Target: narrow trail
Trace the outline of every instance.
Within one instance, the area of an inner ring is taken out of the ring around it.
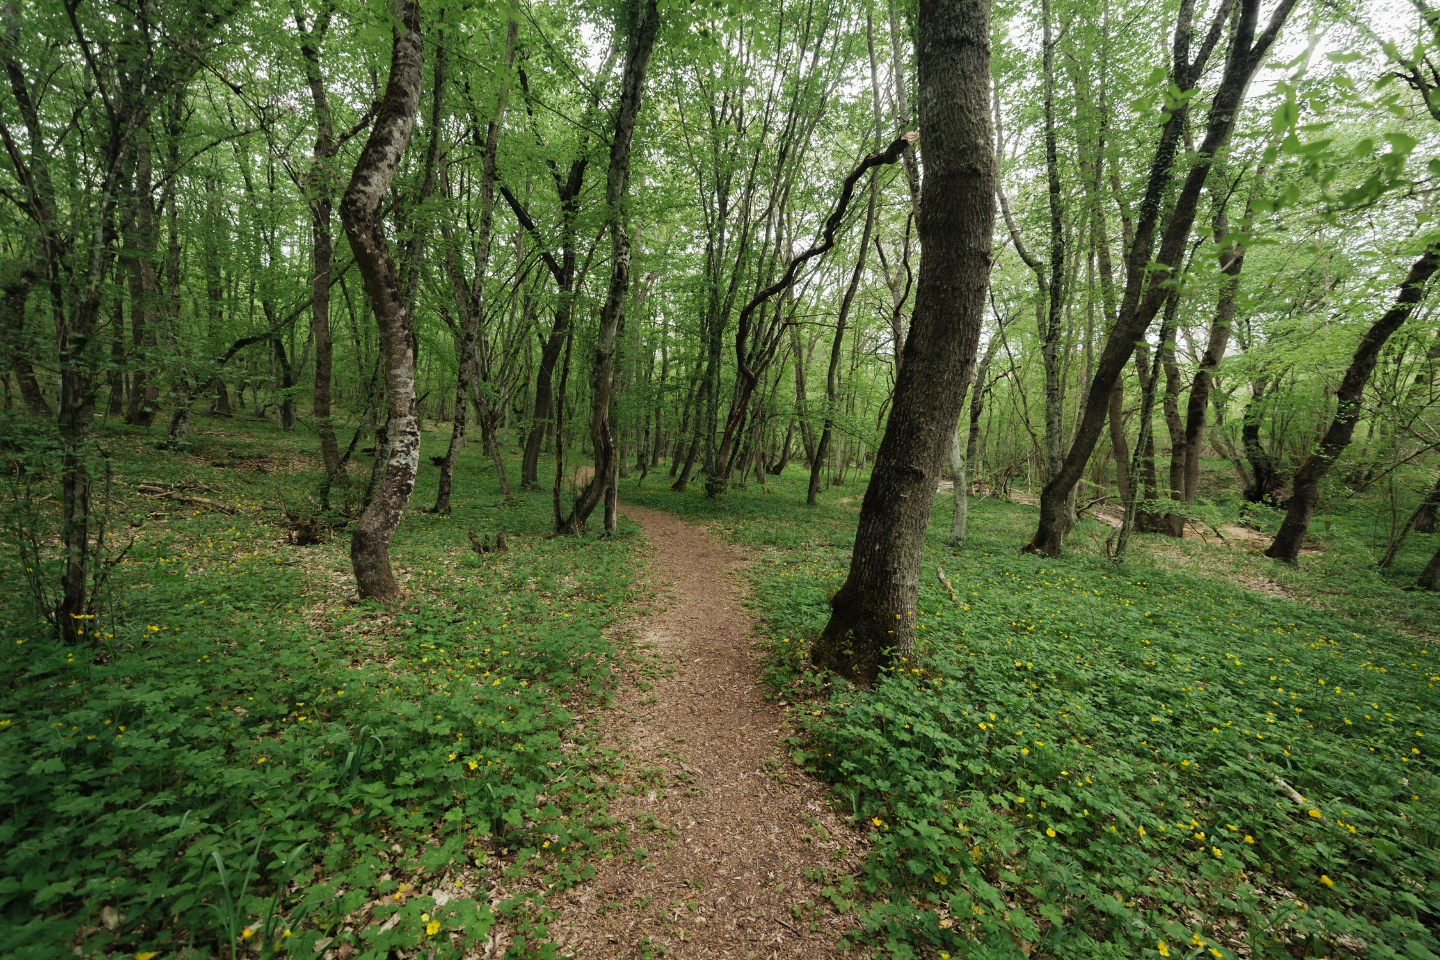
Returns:
[[[663,768],[660,778],[639,780],[639,794],[622,793],[611,810],[628,828],[632,850],[598,863],[596,877],[550,902],[563,913],[549,928],[554,943],[564,952],[586,960],[656,956],[679,958],[806,958],[848,955],[834,946],[847,923],[827,907],[812,870],[854,872],[868,843],[825,804],[825,788],[797,768],[779,742],[784,709],[764,698],[742,584],[732,575],[746,566],[742,552],[669,514],[628,505],[623,511],[643,527],[651,545],[649,579],[656,592],[655,613],[619,625],[673,668],[648,690],[631,689],[617,696],[607,740],[626,755],[630,769]]]

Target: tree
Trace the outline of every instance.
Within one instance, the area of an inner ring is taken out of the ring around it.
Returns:
[[[897,657],[908,658],[913,650],[921,548],[945,454],[964,400],[964,387],[971,378],[988,288],[995,204],[996,174],[989,106],[990,14],[989,0],[941,0],[920,5],[916,44],[923,170],[919,232],[923,252],[914,314],[890,414],[864,498],[848,578],[831,601],[832,615],[811,653],[815,664],[868,685]]]
[[[591,396],[590,433],[595,455],[595,470],[560,529],[561,533],[575,533],[616,481],[620,458],[610,424],[617,334],[622,322],[630,285],[631,245],[624,207],[629,176],[631,145],[636,122],[643,99],[647,74],[659,27],[657,0],[637,0],[633,8],[626,8],[627,55],[611,146],[606,189],[608,225],[611,241],[611,279],[602,311],[591,373]],[[615,532],[613,512],[607,511],[606,532]]]
[[[1209,30],[1195,56],[1191,57],[1193,2],[1185,0],[1174,31],[1171,77],[1178,96],[1168,105],[1128,255],[1126,287],[1118,319],[1107,338],[1084,402],[1083,415],[1063,464],[1041,491],[1039,527],[1024,551],[1057,557],[1064,539],[1064,504],[1082,475],[1109,413],[1110,393],[1139,341],[1168,298],[1187,246],[1200,195],[1217,152],[1227,146],[1250,83],[1291,12],[1295,0],[1280,0],[1265,29],[1257,34],[1260,0],[1225,0],[1217,8]],[[1205,135],[1171,209],[1163,209],[1172,178],[1176,153],[1187,121],[1188,103],[1229,18],[1234,3],[1235,21],[1222,77],[1210,106]],[[1160,249],[1150,264],[1156,226],[1162,229]]]
[[[33,224],[44,269],[40,280],[54,317],[56,361],[60,376],[57,428],[61,452],[60,472],[63,568],[60,599],[52,615],[61,640],[78,643],[92,612],[90,591],[98,547],[92,501],[96,476],[91,434],[99,383],[101,312],[121,227],[118,205],[122,182],[131,175],[143,129],[159,105],[199,69],[213,36],[237,10],[237,3],[228,2],[204,9],[167,10],[163,19],[149,6],[114,11],[91,21],[78,6],[67,6],[64,17],[44,18],[43,29],[23,35],[35,46],[23,50],[15,7],[4,6],[0,57],[27,142],[23,146],[0,118],[0,138],[20,193],[4,192]],[[39,95],[54,74],[71,63],[56,62],[79,49],[85,61],[82,81],[66,89],[75,121],[87,124],[84,150],[76,152],[64,143],[71,125],[54,125],[41,116]],[[61,193],[61,176],[72,183],[75,194]],[[63,23],[53,36],[43,31]]]
[[[1297,470],[1292,481],[1292,491],[1284,520],[1265,556],[1291,563],[1295,563],[1318,499],[1319,485],[1350,441],[1362,412],[1362,394],[1386,342],[1405,321],[1424,297],[1429,280],[1440,265],[1440,246],[1429,246],[1412,266],[1397,295],[1395,305],[1378,319],[1362,337],[1336,395],[1336,413],[1316,449]]]
[[[419,460],[420,428],[416,400],[413,319],[384,230],[382,204],[413,132],[423,81],[423,46],[419,0],[397,0],[390,75],[370,133],[342,199],[340,213],[345,232],[364,279],[365,288],[378,325],[391,418],[385,449],[376,453],[385,460],[381,479],[352,533],[351,559],[361,597],[386,602],[398,600],[401,592],[391,570],[389,546],[413,490]]]

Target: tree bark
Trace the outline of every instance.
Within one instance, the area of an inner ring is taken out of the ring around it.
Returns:
[[[1050,481],[1058,472],[1064,455],[1063,428],[1063,390],[1061,363],[1062,318],[1065,287],[1065,242],[1062,218],[1063,213],[1055,122],[1054,43],[1052,36],[1050,0],[1042,0],[1043,67],[1044,77],[1044,135],[1049,216],[1049,264],[1048,301],[1044,323],[1040,331],[1042,360],[1045,378],[1046,469],[1045,480]],[[1067,508],[1064,523],[1068,528],[1070,520]],[[1046,292],[1042,283],[1042,298]]]
[[[307,30],[303,14],[295,12],[296,26],[302,38],[301,49],[307,83],[310,89],[317,131],[312,162],[305,186],[312,195],[310,206],[312,237],[312,287],[313,293],[311,331],[315,352],[315,374],[312,398],[312,415],[316,422],[323,462],[327,475],[333,476],[339,467],[338,445],[331,416],[333,367],[333,349],[330,327],[329,285],[334,262],[332,227],[333,206],[330,162],[338,151],[333,129],[333,121],[320,64],[318,45],[327,33],[332,11],[327,5],[313,29]]]
[[[1407,319],[1425,295],[1427,283],[1440,264],[1440,247],[1430,247],[1412,266],[1392,307],[1364,335],[1336,393],[1336,413],[1318,447],[1298,468],[1293,478],[1291,498],[1280,529],[1265,555],[1289,563],[1296,561],[1319,495],[1319,485],[1350,441],[1362,411],[1362,394],[1386,341]]]
[[[568,518],[559,525],[558,533],[575,534],[614,486],[620,457],[611,428],[611,413],[616,341],[629,291],[632,251],[624,210],[634,128],[643,99],[647,74],[659,27],[658,0],[638,0],[628,15],[628,52],[611,144],[606,190],[611,246],[611,276],[607,297],[602,307],[591,375],[591,406],[589,426],[595,461],[594,473],[576,500]],[[615,510],[608,508],[605,513],[606,533],[615,533]]]
[[[142,129],[136,136],[136,164],[134,180],[135,218],[126,240],[126,247],[132,266],[131,287],[131,313],[132,341],[138,365],[133,373],[130,400],[126,416],[128,422],[144,427],[151,425],[157,412],[158,389],[153,379],[156,345],[156,310],[159,300],[159,286],[155,263],[156,249],[154,218],[155,206],[152,191],[152,153],[148,134]]]
[[[919,6],[917,51],[920,125],[926,136],[920,227],[923,250],[915,310],[890,414],[862,506],[849,575],[831,602],[832,616],[810,655],[815,664],[867,685],[898,658],[912,658],[922,544],[945,455],[971,374],[986,301],[992,250],[996,175],[988,100],[990,77],[989,3],[985,0],[938,0]]]
[[[828,454],[834,422],[834,413],[838,399],[838,371],[848,316],[864,270],[867,250],[875,216],[878,182],[872,179],[870,197],[857,260],[838,312],[827,374],[826,415],[817,447],[807,492],[807,505],[816,505],[823,472],[823,464]]]
[[[384,471],[370,501],[353,530],[351,557],[361,598],[389,603],[402,596],[390,565],[390,544],[413,490],[419,458],[420,433],[415,392],[415,358],[412,339],[413,323],[384,230],[381,205],[413,132],[423,80],[423,46],[419,0],[397,0],[390,75],[370,133],[340,204],[341,221],[361,272],[377,322],[384,360],[386,389],[391,411]]]

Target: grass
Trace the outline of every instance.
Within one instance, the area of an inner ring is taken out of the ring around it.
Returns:
[[[810,702],[796,712],[795,758],[832,783],[843,806],[877,840],[860,888],[869,900],[858,941],[897,957],[1436,957],[1440,950],[1440,789],[1435,760],[1440,651],[1422,632],[1440,621],[1435,597],[1399,592],[1400,580],[1377,577],[1352,528],[1371,522],[1364,515],[1338,517],[1320,555],[1287,569],[1247,551],[1142,536],[1123,567],[1101,558],[1104,527],[1082,523],[1059,562],[1016,554],[1034,521],[1032,509],[986,499],[972,503],[969,542],[958,550],[945,543],[949,504],[938,500],[922,572],[920,654],[867,692],[822,684],[804,670],[804,651],[826,622],[828,595],[843,582],[858,500],[842,505],[831,491],[818,508],[803,507],[803,477],[733,492],[722,506],[663,490],[644,495],[646,503],[709,521],[759,554],[753,594],[770,630],[771,678],[791,700],[809,690]],[[1419,537],[1409,549],[1417,558],[1434,549],[1433,537]],[[953,602],[935,578],[941,565],[958,592]],[[1345,583],[1357,584],[1360,599],[1349,602]],[[1244,588],[1258,582],[1282,597]]]
[[[133,542],[111,576],[90,646],[64,649],[37,623],[25,584],[58,580],[48,548],[38,561],[7,550],[0,578],[0,955],[18,959],[78,955],[229,955],[240,946],[309,958],[322,948],[366,958],[420,950],[431,956],[461,956],[503,932],[517,953],[545,933],[544,885],[564,887],[590,874],[586,858],[603,840],[617,757],[595,745],[594,708],[607,700],[628,657],[601,630],[635,603],[636,528],[626,522],[615,540],[549,540],[549,492],[504,502],[476,443],[461,457],[453,516],[426,515],[437,472],[423,459],[420,483],[395,541],[394,561],[409,598],[396,609],[355,602],[346,537],[306,548],[288,544],[275,493],[281,487],[291,508],[312,511],[318,481],[312,436],[239,421],[206,425],[192,450],[157,454],[151,437],[118,425],[101,436],[114,458],[110,543]],[[54,543],[53,501],[20,502],[11,496],[6,539]],[[466,530],[509,535],[508,554],[476,556],[466,543]],[[443,452],[446,433],[425,435],[425,456]],[[42,450],[29,465],[54,473]]]
[[[607,802],[618,789],[619,758],[597,747],[596,712],[634,662],[601,628],[635,606],[640,540],[628,521],[614,540],[549,540],[549,492],[504,501],[476,445],[462,456],[453,516],[425,515],[436,476],[427,459],[393,556],[410,600],[394,609],[354,602],[345,538],[304,548],[288,544],[276,487],[294,510],[314,511],[315,438],[239,421],[205,428],[190,451],[158,454],[145,434],[115,425],[101,434],[114,466],[110,543],[129,547],[112,572],[89,646],[58,647],[37,621],[28,586],[54,583],[54,503],[12,469],[5,542],[42,545],[0,557],[0,954],[6,957],[228,955],[462,956],[503,935],[512,955],[547,955],[545,887],[575,884],[611,846]],[[793,756],[835,786],[835,799],[877,842],[860,878],[838,878],[825,895],[838,912],[858,908],[857,942],[892,957],[1436,957],[1440,897],[1436,597],[1399,592],[1436,543],[1416,534],[1392,573],[1373,572],[1373,545],[1386,505],[1360,501],[1316,520],[1320,552],[1289,569],[1246,550],[1142,536],[1123,567],[1101,558],[1105,527],[1084,521],[1059,562],[1016,555],[1034,520],[1031,507],[974,500],[966,546],[947,545],[949,501],[939,500],[924,558],[920,654],[864,693],[807,672],[803,658],[847,569],[861,480],[804,507],[804,476],[735,489],[720,503],[670,491],[664,476],[623,482],[622,499],[686,515],[747,546],[770,654],[767,676],[794,708]],[[470,552],[465,532],[508,534],[509,554],[480,556]],[[11,444],[53,479],[51,452],[39,441]],[[442,452],[445,434],[426,434],[424,456]],[[934,577],[938,564],[958,591],[953,601]],[[1236,509],[1223,501],[1207,509],[1219,521]]]

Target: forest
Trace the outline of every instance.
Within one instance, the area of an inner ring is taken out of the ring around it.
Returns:
[[[712,956],[1440,958],[1440,660],[1440,318],[1433,289],[1440,260],[1440,9],[1423,0],[509,0],[499,3],[2,0],[0,11],[0,956],[307,958]],[[766,867],[726,860],[784,835]]]

